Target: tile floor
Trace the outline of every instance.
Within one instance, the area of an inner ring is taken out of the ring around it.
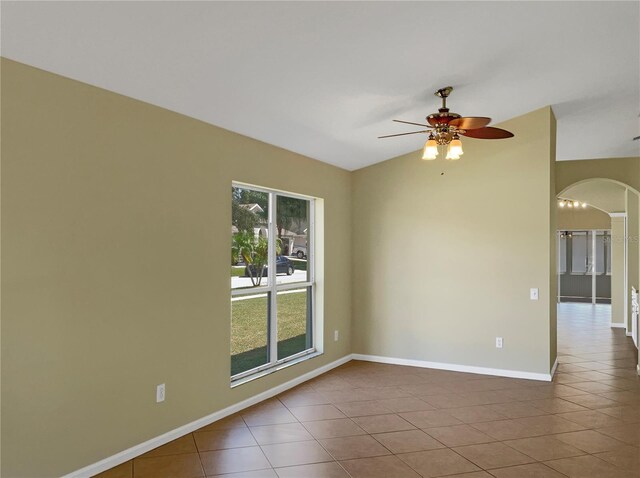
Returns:
[[[640,378],[636,375],[637,351],[622,329],[609,328],[610,306],[566,303],[559,306],[558,329],[559,366],[553,383],[540,382],[354,361],[251,408],[203,428],[97,476],[101,478],[192,478],[200,477],[289,478],[463,477],[467,478],[640,477]]]

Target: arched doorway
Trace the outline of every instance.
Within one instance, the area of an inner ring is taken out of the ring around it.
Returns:
[[[638,319],[633,315],[632,288],[639,289],[640,278],[640,192],[630,185],[615,179],[603,177],[594,177],[580,180],[565,186],[557,193],[558,203],[558,290],[559,302],[563,302],[562,285],[590,281],[593,288],[592,300],[586,304],[569,306],[559,303],[557,321],[559,362],[562,363],[563,345],[569,344],[573,347],[576,343],[576,336],[585,337],[585,345],[594,339],[585,333],[584,327],[593,327],[599,335],[604,337],[610,328],[616,328],[611,332],[621,344],[630,342],[625,336],[632,336],[636,349],[621,351],[619,360],[627,359],[637,365]],[[595,293],[597,286],[603,287],[610,280],[611,306],[603,305],[604,299]],[[587,257],[584,265],[571,270],[574,261],[580,266],[581,254]],[[571,210],[573,222],[566,222],[567,210]],[[611,352],[609,363],[619,359]],[[611,254],[608,265],[606,257],[601,256],[607,252]],[[571,247],[574,243],[578,244],[577,251]],[[607,234],[606,221],[611,225]],[[610,247],[606,248],[606,239]]]

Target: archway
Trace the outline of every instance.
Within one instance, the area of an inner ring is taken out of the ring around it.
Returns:
[[[612,257],[611,284],[611,327],[618,327],[627,335],[632,336],[637,348],[639,326],[637,316],[633,316],[631,287],[637,290],[640,284],[640,204],[640,192],[632,186],[617,179],[602,177],[593,177],[579,180],[563,187],[555,196],[560,200],[575,201],[579,202],[579,207],[575,214],[576,218],[582,212],[591,211],[590,218],[598,218],[601,225],[606,213],[610,219]],[[602,227],[593,226],[593,222],[585,221],[582,227],[572,228],[593,231],[591,252],[596,250],[596,231]],[[594,288],[597,280],[595,263],[591,264]],[[563,230],[561,217],[566,211],[558,213],[558,230]],[[562,244],[559,240],[559,264],[561,264]],[[559,283],[561,283],[562,268],[559,268]],[[556,328],[561,331],[562,323]],[[589,206],[582,208],[584,202]],[[596,303],[596,294],[592,303]]]

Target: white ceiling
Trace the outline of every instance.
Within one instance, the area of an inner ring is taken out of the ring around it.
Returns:
[[[558,120],[558,160],[640,155],[640,142],[630,139],[640,134],[640,2],[143,2],[2,2],[1,54],[6,57],[179,112],[207,122],[351,170],[418,149],[425,139],[420,135],[380,140],[376,136],[413,130],[391,122],[395,118],[419,122],[439,106],[432,92],[450,84],[456,88],[448,104],[454,112],[470,116],[489,116],[498,122],[552,104]]]

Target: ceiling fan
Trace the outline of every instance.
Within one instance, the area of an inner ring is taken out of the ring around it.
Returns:
[[[434,161],[439,153],[439,146],[448,145],[446,159],[457,160],[463,154],[462,145],[459,136],[463,136],[480,139],[503,139],[513,137],[514,134],[503,129],[486,126],[491,122],[491,118],[485,117],[462,117],[458,114],[450,112],[446,105],[447,98],[453,90],[453,87],[449,86],[437,90],[434,94],[442,99],[442,106],[437,113],[430,114],[426,119],[428,124],[424,124],[398,120],[392,120],[396,122],[429,128],[424,130],[382,136],[378,138],[386,138],[413,134],[428,133],[429,136],[424,148],[422,159]]]

